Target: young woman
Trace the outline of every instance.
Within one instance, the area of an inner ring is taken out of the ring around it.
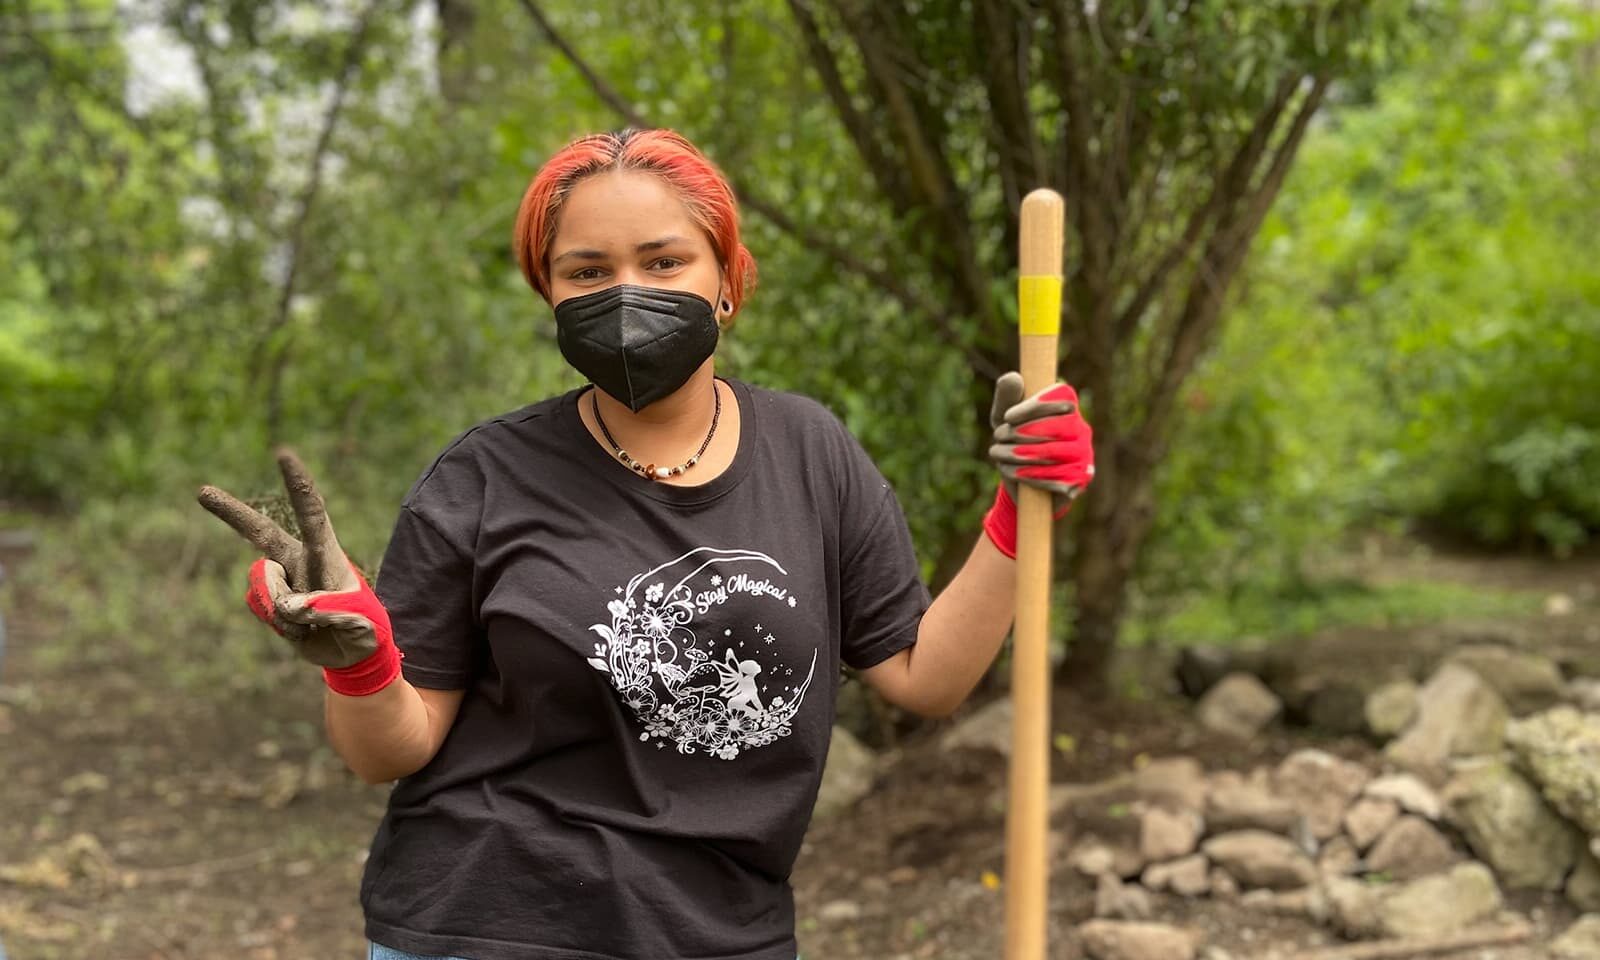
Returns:
[[[539,171],[521,202],[515,252],[530,285],[553,306],[561,353],[592,385],[477,424],[439,454],[404,499],[373,593],[344,557],[310,478],[290,453],[279,456],[304,543],[216,488],[202,489],[201,501],[267,554],[251,568],[250,608],[325,671],[327,735],[352,770],[371,783],[396,780],[360,889],[372,957],[495,960],[793,960],[797,949],[790,874],[816,798],[834,716],[839,664],[849,665],[888,701],[926,717],[950,714],[987,670],[1012,622],[1016,513],[1010,487],[1019,479],[1069,498],[1093,476],[1090,433],[1066,384],[1024,401],[1017,375],[996,386],[994,459],[1003,475],[984,532],[958,576],[930,603],[900,507],[887,482],[839,421],[813,400],[715,376],[714,349],[754,286],[755,261],[740,241],[735,200],[723,175],[690,142],[665,129],[587,136],[565,147]]]

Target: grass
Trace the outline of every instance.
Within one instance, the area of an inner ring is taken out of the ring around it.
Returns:
[[[1198,593],[1174,605],[1162,615],[1130,619],[1124,640],[1132,646],[1157,645],[1175,647],[1204,644],[1230,646],[1243,641],[1272,641],[1340,627],[1406,627],[1446,621],[1523,617],[1539,612],[1541,595],[1526,591],[1496,590],[1445,582],[1415,581],[1371,585],[1354,580],[1340,579],[1322,583],[1300,584],[1290,590],[1250,584],[1228,593]]]
[[[35,653],[38,666],[63,670],[126,667],[133,658],[164,671],[178,690],[270,691],[299,676],[295,655],[249,616],[242,603],[244,573],[253,551],[188,500],[158,503],[90,503],[71,518],[46,520],[38,526],[39,548],[7,589],[7,607],[22,603],[46,625],[49,638]],[[1310,582],[1247,582],[1228,591],[1198,592],[1157,605],[1146,597],[1125,624],[1124,643],[1131,646],[1230,645],[1267,642],[1339,627],[1402,627],[1454,620],[1520,617],[1537,613],[1543,598],[1538,593],[1488,589],[1444,582],[1418,581],[1371,585],[1349,577]],[[356,536],[375,557],[382,537],[365,530]],[[1070,623],[1069,610],[1060,609],[1055,623]]]
[[[164,673],[181,691],[272,689],[281,683],[293,654],[249,617],[242,602],[249,551],[213,519],[186,504],[115,504],[98,501],[69,519],[51,519],[38,524],[39,546],[19,572],[9,603],[25,607],[40,633],[40,642],[31,650],[34,664],[42,669],[66,672],[89,669],[134,671],[134,665]]]

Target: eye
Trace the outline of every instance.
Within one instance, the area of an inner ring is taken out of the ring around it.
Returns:
[[[576,281],[580,281],[592,279],[597,279],[600,275],[600,270],[596,267],[586,267],[570,275],[569,279]]]
[[[651,264],[651,269],[666,269],[670,270],[683,265],[684,261],[675,257],[663,257],[658,259]]]

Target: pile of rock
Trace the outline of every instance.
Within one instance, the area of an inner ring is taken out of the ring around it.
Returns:
[[[1262,649],[1188,648],[1180,651],[1173,678],[1185,694],[1201,701],[1197,716],[1202,725],[1218,732],[1250,737],[1275,718],[1335,735],[1359,735],[1370,731],[1388,740],[1410,724],[1421,682],[1447,662],[1479,675],[1513,716],[1522,716],[1566,702],[1588,709],[1600,708],[1600,678],[1600,660],[1593,652],[1600,643],[1600,624],[1561,643],[1507,624],[1491,625],[1454,624],[1396,634],[1395,630],[1343,631],[1318,644],[1318,653],[1308,656],[1304,648],[1288,644]],[[1545,645],[1544,653],[1530,648],[1535,642]]]
[[[1393,736],[1383,751],[1387,762],[1441,787],[1447,814],[1469,849],[1511,887],[1562,891],[1580,910],[1600,910],[1600,785],[1600,715],[1558,701],[1569,698],[1584,702],[1584,683],[1564,684],[1553,664],[1536,655],[1484,646],[1459,651],[1414,692],[1399,684],[1373,692],[1366,709],[1375,737]]]
[[[1500,891],[1490,870],[1467,859],[1454,842],[1440,795],[1409,773],[1375,777],[1364,767],[1318,750],[1302,750],[1273,768],[1204,774],[1191,759],[1154,761],[1126,786],[1132,799],[1120,801],[1133,828],[1083,836],[1068,854],[1069,865],[1097,881],[1097,915],[1122,921],[1146,921],[1156,914],[1152,893],[1225,899],[1271,912],[1302,914],[1351,936],[1425,937],[1463,928],[1493,916],[1500,909]],[[1079,807],[1093,794],[1063,794],[1062,807]],[[1092,928],[1104,940],[1108,924]]]
[[[1475,649],[1453,655],[1421,686],[1398,683],[1374,690],[1364,706],[1369,729],[1386,742],[1383,772],[1316,750],[1300,750],[1275,767],[1206,773],[1190,758],[1155,761],[1129,779],[1106,785],[1057,788],[1057,811],[1078,838],[1066,854],[1068,865],[1097,882],[1096,920],[1080,929],[1086,950],[1093,958],[1193,957],[1198,937],[1154,922],[1158,894],[1225,899],[1268,912],[1302,915],[1349,938],[1437,938],[1505,919],[1500,889],[1560,890],[1581,911],[1600,912],[1600,716],[1567,703],[1571,689],[1550,666],[1512,651]],[[1275,706],[1256,678],[1235,674],[1210,690],[1199,708],[1207,727],[1242,734],[1272,720]],[[1600,917],[1588,917],[1571,934],[1600,927]]]

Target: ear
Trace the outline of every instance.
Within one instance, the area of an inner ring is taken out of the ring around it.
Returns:
[[[734,313],[733,306],[725,292],[719,291],[718,298],[713,305],[713,313],[715,322],[719,330],[725,331],[729,329],[733,323]]]

